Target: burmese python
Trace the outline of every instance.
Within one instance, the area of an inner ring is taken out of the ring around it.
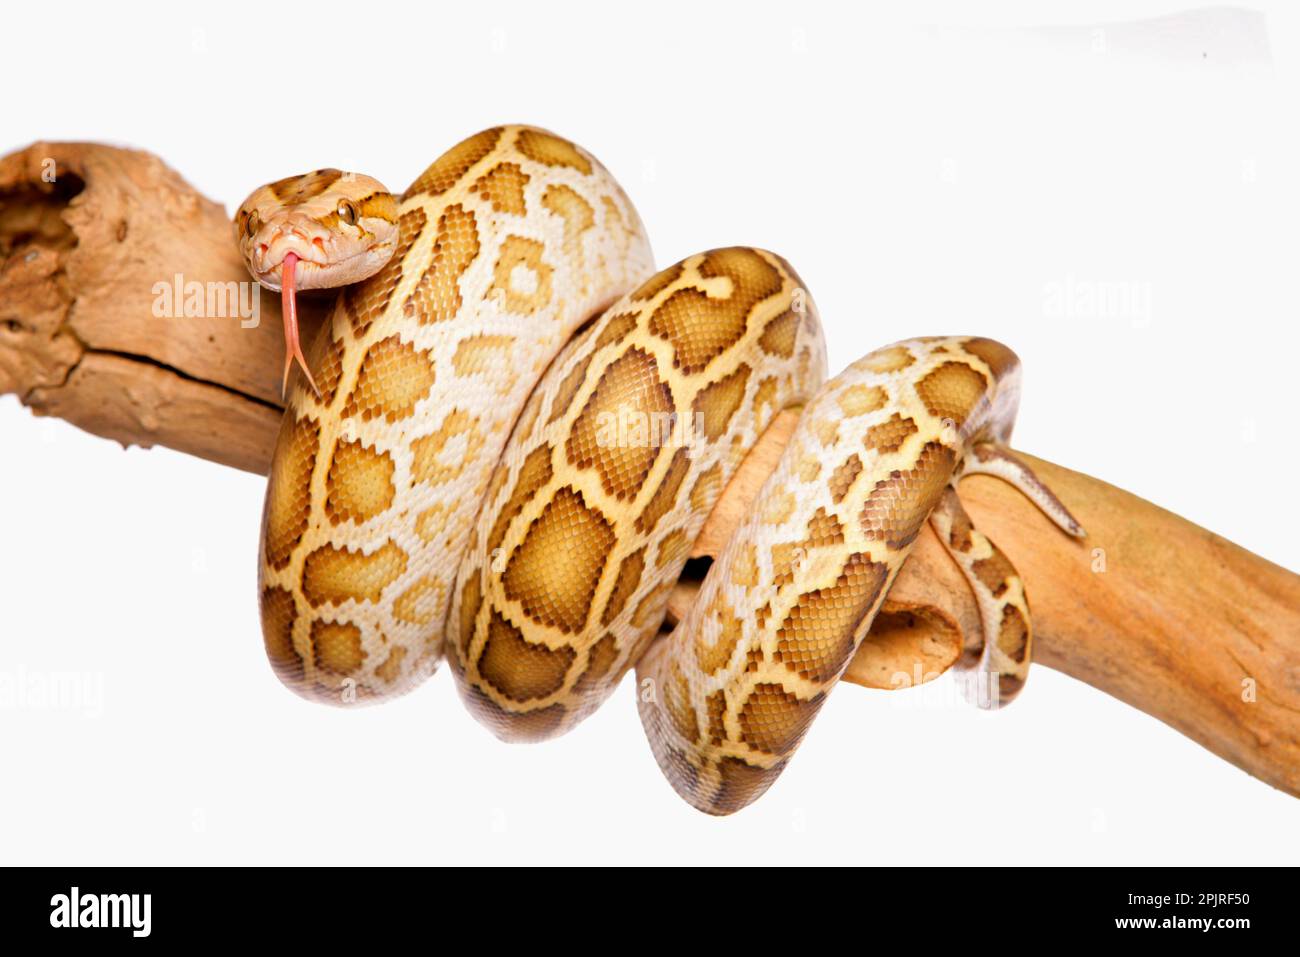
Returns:
[[[468,707],[505,740],[558,735],[595,709],[635,665],[642,719],[658,763],[679,793],[700,810],[727,814],[755,800],[779,773],[852,656],[925,521],[931,521],[975,589],[987,640],[964,649],[963,668],[993,678],[981,703],[1004,704],[1018,691],[1030,662],[1031,634],[1023,584],[1005,556],[972,526],[954,492],[958,476],[980,470],[1015,482],[1070,534],[1083,534],[1063,505],[1005,450],[1018,399],[1019,363],[1010,349],[988,339],[961,337],[913,339],[871,353],[829,383],[818,313],[794,269],[778,255],[752,248],[712,249],[655,274],[641,221],[622,189],[590,154],[546,131],[513,125],[481,131],[436,160],[398,200],[373,179],[326,169],[255,190],[235,216],[235,234],[253,276],[286,295],[286,368],[297,355],[309,377],[294,379],[274,456],[263,519],[259,587],[265,649],[281,680],[305,696],[338,704],[402,694],[431,673],[445,654]],[[805,407],[779,465],[706,579],[686,620],[656,642],[668,601],[703,523],[748,451],[781,409]],[[306,358],[298,351],[293,289],[346,285]]]

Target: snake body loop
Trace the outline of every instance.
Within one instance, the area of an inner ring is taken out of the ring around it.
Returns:
[[[337,704],[407,692],[446,658],[469,708],[503,739],[535,739],[561,734],[594,710],[635,666],[641,717],[657,761],[679,794],[702,811],[729,814],[756,799],[780,772],[856,650],[924,523],[931,522],[976,592],[983,627],[963,656],[978,703],[993,707],[1015,696],[1030,664],[1032,636],[1023,583],[1003,554],[971,525],[954,491],[961,475],[981,470],[1014,482],[1068,532],[1082,534],[1064,507],[1006,449],[1019,393],[1019,364],[1009,349],[991,340],[953,337],[909,340],[871,353],[825,384],[825,346],[816,308],[791,265],[771,252],[738,246],[694,255],[655,275],[640,218],[611,176],[585,151],[546,131],[517,126],[489,129],[460,143],[426,170],[391,209],[393,253],[379,271],[345,290],[306,357],[320,393],[295,380],[274,457],[264,512],[259,585],[264,641],[273,668],[300,695]],[[705,580],[692,611],[668,636],[656,641],[669,599],[705,520],[750,449],[781,409],[806,407],[780,463]],[[382,254],[384,203],[343,202],[321,171],[252,195],[236,218],[236,232],[254,246],[249,219],[269,220],[288,195],[318,203],[312,222],[345,230],[366,256]],[[273,276],[277,260],[271,247],[250,268]]]
[[[547,365],[579,325],[651,273],[651,254],[638,215],[614,180],[592,157],[560,138],[528,127],[499,127],[471,136],[438,159],[411,186],[398,203],[396,253],[374,276],[344,290],[307,357],[321,391],[319,397],[295,379],[275,451],[264,512],[259,588],[265,642],[273,665],[290,686],[307,696],[335,704],[405,693],[433,672],[442,656],[444,626],[453,586],[488,478],[524,402]]]

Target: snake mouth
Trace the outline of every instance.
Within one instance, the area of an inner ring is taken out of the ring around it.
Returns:
[[[297,290],[327,289],[349,284],[363,278],[354,267],[383,252],[386,247],[391,248],[391,244],[374,243],[345,257],[329,260],[307,258],[296,250],[286,250],[283,256],[273,262],[268,262],[254,273],[258,282],[272,291],[283,291],[284,267],[290,255],[295,256],[296,266],[295,276]]]
[[[285,265],[292,258],[297,267],[295,274],[301,287],[310,289],[315,283],[302,283],[301,280],[330,267],[331,263],[327,257],[322,244],[318,242],[308,246],[304,243],[262,244],[257,248],[255,256],[257,267],[255,274],[260,282],[275,290],[282,289]],[[270,251],[272,246],[276,246],[274,252]]]

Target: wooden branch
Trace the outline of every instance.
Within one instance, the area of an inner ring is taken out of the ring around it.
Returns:
[[[56,415],[98,435],[145,447],[160,444],[248,470],[266,471],[280,414],[278,365],[282,354],[278,296],[259,294],[259,318],[253,329],[228,301],[217,316],[185,316],[184,301],[168,303],[171,316],[155,316],[158,284],[197,283],[205,290],[251,281],[231,241],[228,216],[221,206],[203,197],[153,155],[93,144],[39,143],[0,159],[0,393],[14,392],[38,414]],[[319,323],[330,300],[304,300],[301,306],[306,339]],[[206,294],[201,309],[210,311]]]
[[[1092,685],[1164,721],[1247,772],[1300,797],[1300,577],[1176,515],[1099,480],[1018,452],[1068,506],[1090,534],[1082,542],[1065,536],[1011,486],[985,475],[964,480],[960,493],[973,522],[1003,549],[1025,579],[1035,631],[1034,660]],[[873,688],[903,688],[934,677],[957,659],[963,635],[981,630],[973,595],[932,530],[927,527],[844,679]],[[725,491],[697,543],[695,554],[717,556],[774,466],[798,418],[789,410],[778,417]],[[697,583],[683,582],[672,598],[669,614],[680,618],[693,600]]]
[[[37,144],[0,160],[0,392],[14,392],[38,414],[53,414],[124,444],[164,445],[247,470],[266,473],[279,421],[280,314],[276,296],[262,296],[259,327],[243,330],[235,318],[155,318],[155,284],[181,276],[201,282],[249,281],[231,243],[226,214],[151,155],[88,144]],[[1161,719],[1248,772],[1300,796],[1300,578],[1180,518],[1098,480],[1025,455],[1091,533],[1083,543],[1067,539],[1012,488],[982,475],[963,482],[961,495],[974,521],[1003,548],[1025,577],[1036,629],[1036,661],[1081,679]],[[845,679],[872,688],[905,687],[941,673],[955,661],[964,636],[980,628],[973,599],[956,568],[927,527]],[[789,411],[778,418],[728,487],[696,546],[696,555],[716,555],[780,455],[797,415]],[[670,620],[688,608],[698,583],[683,580],[670,601]],[[318,325],[328,301],[306,302],[305,325]],[[55,181],[46,182],[47,159],[54,161]],[[1033,698],[1032,679],[1017,708]]]

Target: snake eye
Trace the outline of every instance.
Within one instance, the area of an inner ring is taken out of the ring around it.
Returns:
[[[357,212],[355,206],[348,200],[344,199],[339,202],[337,209],[337,214],[340,220],[349,225],[355,225],[357,218]]]
[[[255,210],[248,215],[245,224],[245,236],[251,239],[259,229],[261,225],[260,217],[257,211]]]

